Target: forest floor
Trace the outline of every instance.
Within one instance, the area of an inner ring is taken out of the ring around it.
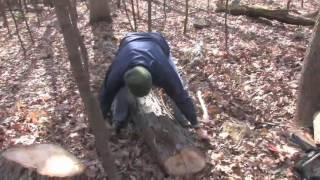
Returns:
[[[153,29],[163,33],[169,42],[180,72],[183,76],[196,105],[201,127],[210,139],[210,146],[207,152],[207,168],[195,176],[196,179],[295,179],[293,165],[304,152],[289,141],[286,134],[292,127],[296,101],[298,82],[302,62],[313,27],[303,27],[285,24],[273,21],[269,24],[243,16],[228,16],[230,56],[227,56],[224,48],[225,38],[224,13],[214,13],[216,1],[211,1],[209,12],[207,12],[207,1],[192,0],[190,9],[191,15],[187,35],[183,36],[184,2],[168,1],[167,18],[165,23],[162,5],[158,4],[153,14]],[[88,168],[88,172],[93,179],[103,179],[102,167],[97,158],[95,151],[93,135],[89,133],[88,124],[82,103],[71,73],[67,56],[59,26],[53,9],[47,9],[41,13],[41,27],[37,26],[35,13],[27,13],[34,41],[33,45],[23,22],[18,18],[20,34],[27,52],[24,57],[11,17],[9,18],[11,37],[4,26],[0,28],[0,150],[18,144],[30,144],[42,142],[53,142],[61,145],[81,159]],[[88,22],[88,10],[84,3],[78,3],[79,20],[78,24],[89,52],[91,84],[94,92],[98,92],[108,66],[111,62],[120,40],[131,29],[123,9],[114,8],[112,25],[102,23],[91,26]],[[165,177],[153,159],[147,146],[128,128],[120,137],[112,136],[111,146],[119,170],[125,179],[176,179],[172,177]],[[223,122],[245,123],[249,128],[247,135],[238,142],[223,133],[222,127]],[[189,51],[201,41],[204,42],[204,56],[198,63],[190,63]],[[316,1],[308,0],[301,9],[300,2],[293,1],[292,9],[298,10],[302,14],[315,11],[318,7]],[[286,7],[286,1],[276,0],[272,4],[265,5],[263,0],[248,0],[241,3],[252,5],[258,4],[275,8]],[[138,21],[138,31],[146,31],[146,2],[140,1],[140,12],[142,19]],[[201,121],[202,113],[197,95],[197,91],[201,92],[209,113],[210,121]],[[211,26],[200,30],[192,28],[192,20],[198,17],[205,18],[211,22]]]

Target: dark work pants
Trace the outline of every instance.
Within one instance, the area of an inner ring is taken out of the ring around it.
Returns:
[[[128,90],[126,87],[122,87],[124,88],[121,88],[115,97],[114,101],[113,101],[111,109],[112,113],[112,121],[115,122],[119,123],[123,125],[127,123],[129,118],[129,97]]]

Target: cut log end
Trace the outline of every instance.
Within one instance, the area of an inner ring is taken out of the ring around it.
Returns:
[[[175,155],[168,158],[165,163],[165,167],[167,170],[169,174],[176,175],[181,175],[192,174],[196,173],[200,171],[204,168],[206,163],[204,157],[197,149],[190,147],[189,148],[185,148],[183,149],[179,152],[175,154]]]
[[[36,145],[17,147],[9,149],[2,153],[0,160],[0,179],[7,177],[16,177],[13,179],[19,179],[23,177],[31,177],[34,179],[59,178],[64,179],[85,179],[86,177],[85,172],[84,174],[85,167],[78,159],[58,145],[48,144],[36,144]]]

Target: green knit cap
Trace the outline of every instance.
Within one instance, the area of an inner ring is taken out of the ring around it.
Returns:
[[[124,75],[124,79],[125,83],[129,90],[132,94],[138,97],[142,97],[147,95],[150,91],[152,87],[152,77],[150,73],[145,67],[141,66],[136,66],[132,68],[126,71],[126,72]]]

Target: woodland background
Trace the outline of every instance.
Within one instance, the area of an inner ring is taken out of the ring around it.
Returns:
[[[206,150],[207,156],[207,167],[196,175],[195,179],[294,179],[293,165],[303,152],[287,139],[288,132],[294,127],[293,119],[297,101],[297,91],[303,60],[312,31],[313,26],[290,25],[276,21],[239,16],[228,15],[226,29],[226,14],[215,12],[217,0],[189,0],[189,20],[184,34],[185,10],[185,1],[177,0],[166,0],[165,10],[162,2],[153,0],[152,5],[152,31],[162,32],[170,44],[173,55],[177,61],[178,69],[186,83],[196,105],[201,127],[209,138],[209,144]],[[31,11],[31,4],[29,11],[22,14],[18,9],[12,9],[12,15],[6,10],[8,28],[2,19],[0,29],[0,149],[3,150],[14,145],[48,142],[59,144],[79,158],[88,168],[88,173],[94,179],[104,179],[104,172],[96,154],[93,134],[89,130],[87,117],[74,79],[71,72],[67,53],[56,15],[53,7],[40,5],[39,11]],[[135,29],[131,6],[132,1],[123,1],[119,8],[116,1],[108,1],[111,11],[112,23],[106,22],[90,23],[89,16],[88,1],[75,1],[78,15],[77,24],[88,52],[88,64],[90,75],[90,85],[95,95],[97,95],[106,71],[112,60],[122,37]],[[173,177],[165,177],[152,157],[148,148],[135,132],[128,128],[120,138],[111,133],[109,144],[118,170],[125,179],[176,179]],[[294,14],[303,15],[318,11],[319,2],[312,0],[305,0],[302,7],[301,1],[291,0],[290,9]],[[139,19],[136,10],[136,31],[148,31],[147,1],[137,0],[139,4]],[[287,9],[287,1],[242,0],[241,4],[270,8]],[[203,99],[208,112],[209,119],[205,121],[199,99]],[[194,24],[199,21],[208,23],[206,27],[195,29]],[[244,135],[240,137],[233,134],[243,134],[232,128],[240,124]],[[224,124],[231,121],[232,125]]]

